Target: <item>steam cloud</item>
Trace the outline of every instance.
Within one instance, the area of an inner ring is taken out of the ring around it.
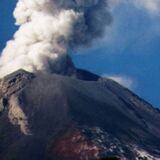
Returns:
[[[16,19],[16,24],[20,26],[18,31],[14,34],[14,39],[8,42],[6,48],[4,49],[0,58],[0,78],[18,69],[22,68],[26,70],[31,72],[35,72],[40,70],[50,72],[57,71],[61,69],[61,60],[67,55],[68,49],[90,44],[92,41],[94,39],[102,36],[105,30],[106,25],[111,23],[112,18],[109,13],[107,0],[19,0],[16,7],[14,12],[14,16]]]

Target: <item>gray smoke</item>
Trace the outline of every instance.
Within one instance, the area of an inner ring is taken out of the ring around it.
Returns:
[[[102,36],[105,30],[106,26],[111,23],[112,19],[109,13],[108,5],[107,0],[19,0],[16,7],[14,12],[14,16],[16,19],[16,24],[20,26],[18,30],[15,34],[13,40],[9,41],[0,58],[0,78],[16,70],[21,68],[31,72],[41,71],[52,72],[53,66],[55,71],[61,70],[61,64],[69,49],[74,48],[81,46],[86,46],[90,44],[95,39]]]

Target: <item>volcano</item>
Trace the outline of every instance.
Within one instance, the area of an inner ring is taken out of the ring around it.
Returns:
[[[41,72],[33,74],[23,70],[19,70],[5,77],[0,80],[0,160],[92,160],[109,159],[132,160],[144,159],[153,160],[160,160],[160,110],[155,108],[132,92],[114,81],[110,79],[104,78],[84,70],[76,69],[73,64],[68,61],[66,64],[67,68],[63,73],[54,73],[50,74]]]

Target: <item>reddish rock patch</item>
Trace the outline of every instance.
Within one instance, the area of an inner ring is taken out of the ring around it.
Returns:
[[[57,139],[54,143],[54,145],[52,149],[52,153],[55,155],[60,159],[68,160],[97,160],[102,149],[102,148],[90,140],[79,130],[74,130],[67,132],[65,135]]]

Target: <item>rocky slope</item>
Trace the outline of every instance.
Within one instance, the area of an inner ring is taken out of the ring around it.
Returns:
[[[102,78],[87,71],[75,69],[71,69],[62,75],[58,74],[50,74],[40,73],[34,74],[21,70],[17,71],[12,74],[7,76],[0,80],[0,160],[98,160],[105,157],[114,156],[123,160],[134,160],[142,158],[147,158],[153,160],[160,160],[160,111],[127,89],[115,82],[109,79]]]

